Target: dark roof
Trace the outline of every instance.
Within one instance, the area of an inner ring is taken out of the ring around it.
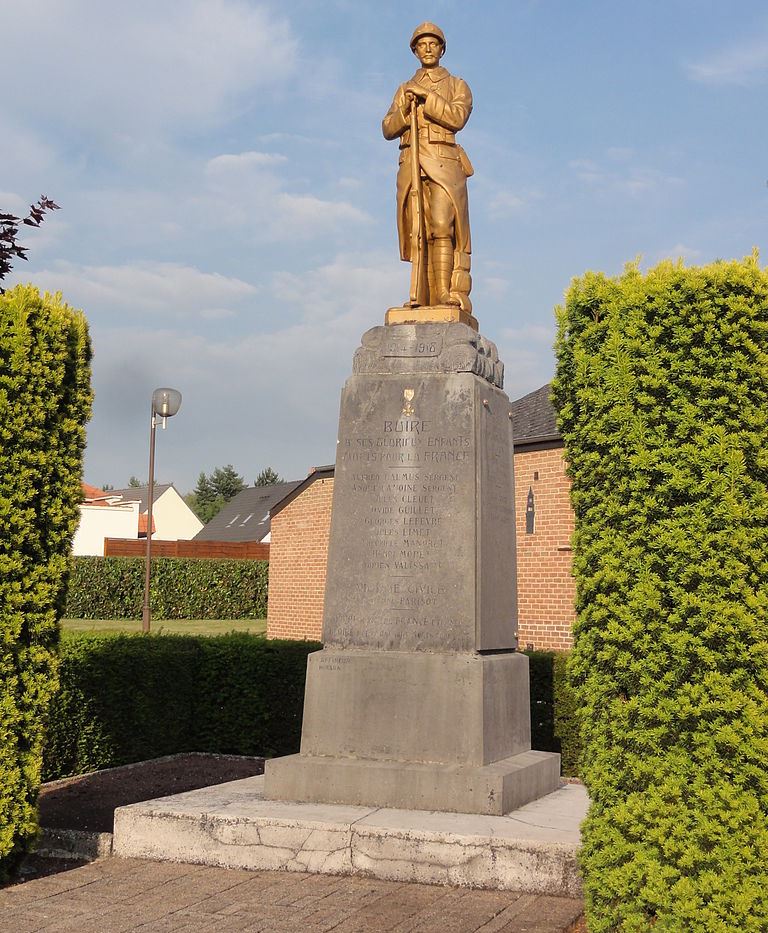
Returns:
[[[555,411],[550,398],[552,385],[548,383],[536,390],[516,400],[511,403],[513,427],[514,446],[529,444],[538,442],[559,440],[561,436],[557,428]]]
[[[290,494],[301,481],[296,481],[263,486],[249,487],[243,490],[227,503],[221,511],[197,533],[194,540],[239,541],[261,541],[270,532],[270,512],[275,504]]]
[[[137,501],[141,502],[140,511],[147,511],[148,507],[148,486],[144,486],[110,490],[110,495],[115,496],[121,496],[126,501]],[[159,484],[155,483],[153,490],[153,503],[157,501],[160,496],[173,486],[173,484]]]
[[[271,509],[271,515],[274,515],[283,509],[307,487],[317,479],[333,477],[335,472],[335,464],[313,467],[305,479],[295,484],[294,488],[285,494],[283,498],[274,504]]]

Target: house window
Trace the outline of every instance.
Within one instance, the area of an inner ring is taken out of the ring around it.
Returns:
[[[535,530],[535,499],[532,487],[529,487],[526,506],[526,534],[534,534]]]

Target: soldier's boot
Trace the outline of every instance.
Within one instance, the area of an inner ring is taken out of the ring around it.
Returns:
[[[434,259],[434,241],[429,240],[428,243],[427,265],[428,287],[428,302],[429,306],[433,306],[439,303],[437,299],[439,291],[435,276]]]
[[[450,237],[435,237],[432,243],[432,263],[435,285],[436,304],[460,304],[451,296],[451,280],[453,271],[454,253],[453,244]]]
[[[471,254],[458,250],[453,254],[452,273],[450,283],[450,291],[451,303],[458,304],[460,308],[468,313],[472,312],[472,305],[469,295],[471,288],[470,264]]]

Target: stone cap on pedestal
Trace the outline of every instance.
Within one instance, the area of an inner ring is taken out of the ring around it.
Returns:
[[[353,364],[353,374],[467,373],[472,373],[503,389],[504,364],[499,360],[496,346],[467,325],[459,323],[426,323],[422,324],[401,324],[397,326],[377,326],[367,331],[362,337],[361,346],[355,353]]]
[[[480,330],[477,320],[471,313],[453,305],[422,306],[415,307],[407,306],[391,308],[385,314],[385,324],[389,326],[397,326],[403,324],[448,323],[464,323],[476,331]]]

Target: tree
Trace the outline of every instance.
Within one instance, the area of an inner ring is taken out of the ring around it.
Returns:
[[[198,517],[202,521],[207,524],[223,507],[226,503],[246,487],[244,478],[236,472],[232,464],[217,468],[208,476],[203,470],[199,475],[197,484],[192,493],[185,497],[185,501]]]
[[[27,260],[27,248],[19,246],[16,240],[20,224],[39,228],[47,211],[58,210],[59,206],[45,196],[41,196],[37,203],[30,206],[29,213],[26,218],[21,218],[9,213],[0,213],[0,282],[4,279],[12,269],[12,260],[17,259]],[[0,288],[0,294],[4,294],[4,289]]]
[[[128,486],[131,488],[139,488],[148,484],[139,480],[135,475],[131,475],[128,481]]]
[[[210,483],[216,494],[228,501],[241,491],[247,487],[243,477],[236,472],[231,464],[229,464],[222,468],[216,468],[210,476]]]
[[[283,481],[279,474],[269,466],[268,466],[259,473],[254,482],[254,486],[265,486],[277,484],[283,482]]]
[[[105,483],[107,484],[102,485],[101,489],[106,492],[111,491],[115,488],[113,484]]]

